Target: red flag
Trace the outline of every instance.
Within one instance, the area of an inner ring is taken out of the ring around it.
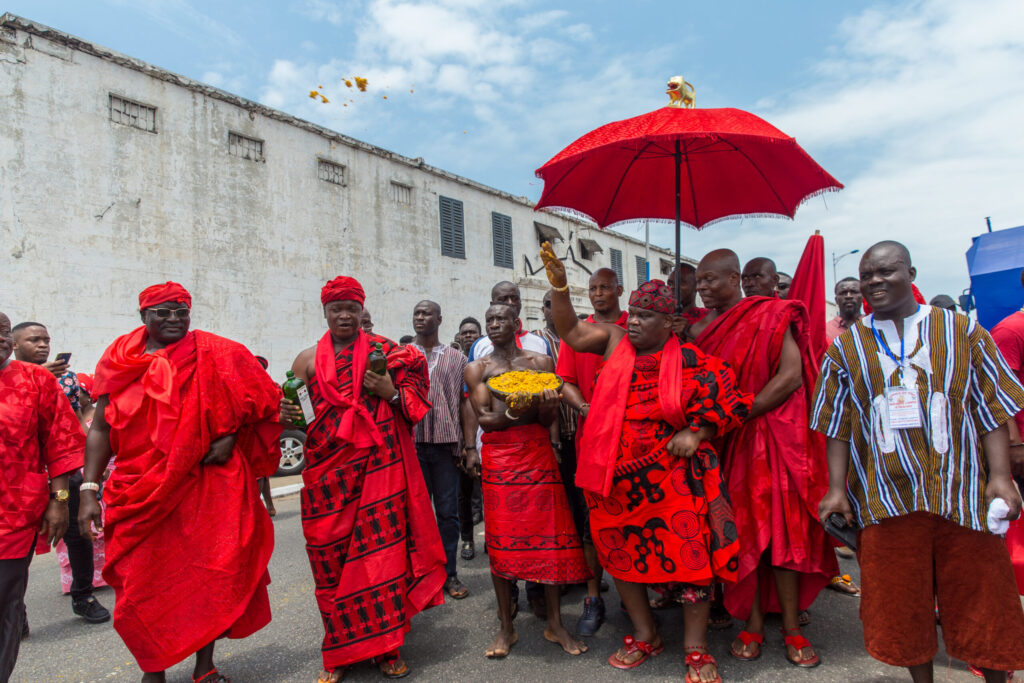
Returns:
[[[802,302],[808,311],[809,319],[808,332],[810,348],[816,361],[820,360],[827,346],[827,338],[825,332],[826,320],[824,254],[824,241],[822,236],[816,232],[808,240],[798,265],[794,273],[788,298]]]

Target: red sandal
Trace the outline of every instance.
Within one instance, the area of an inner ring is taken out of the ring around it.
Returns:
[[[656,656],[664,651],[664,645],[653,646],[648,642],[636,640],[633,636],[628,635],[624,638],[625,650],[625,655],[628,656],[638,652],[642,653],[642,656],[630,663],[623,662],[618,656],[618,651],[614,652],[608,659],[608,663],[612,666],[619,669],[631,669],[637,667],[645,661],[651,656]]]
[[[700,676],[700,670],[707,665],[712,665],[716,667],[716,679],[706,683],[722,683],[721,675],[717,671],[718,663],[714,656],[707,652],[706,647],[697,646],[692,648],[683,648],[691,650],[686,656],[684,661],[687,666],[698,672],[696,679],[692,678],[691,670],[687,669],[686,679],[687,683],[702,683]]]
[[[733,647],[730,647],[730,654],[735,658],[744,661],[752,661],[758,659],[761,655],[762,646],[764,641],[764,634],[756,634],[743,630],[738,634],[737,639],[742,643],[744,648],[753,643],[758,646],[756,653],[750,655],[738,653]]]
[[[193,683],[230,683],[231,679],[226,677],[219,673],[217,668],[215,667],[204,675],[199,677],[192,676]]]
[[[797,652],[797,657],[806,648],[810,647],[811,645],[807,638],[802,635],[798,629],[791,630],[781,629],[786,647],[786,659],[795,666],[802,668],[813,668],[818,666],[822,662],[816,652],[813,657],[809,659],[794,659],[790,657],[789,651],[788,647],[793,647]]]

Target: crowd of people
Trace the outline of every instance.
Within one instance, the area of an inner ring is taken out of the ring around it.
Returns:
[[[1024,313],[1016,313],[989,333],[942,298],[925,305],[907,248],[884,241],[863,252],[858,275],[835,284],[836,319],[815,321],[770,259],[756,257],[742,267],[736,253],[722,248],[628,294],[610,268],[589,277],[589,312],[572,305],[564,265],[547,243],[540,252],[551,288],[543,298],[544,328],[530,332],[522,327],[520,289],[512,282],[495,283],[483,320],[464,318],[453,341],[441,342],[442,305],[425,299],[411,310],[413,334],[396,342],[374,333],[366,293],[355,278],[339,275],[320,291],[327,330],[292,363],[291,373],[304,383],[298,402],[285,398],[259,358],[237,342],[191,327],[192,294],[173,281],[148,287],[138,295],[141,326],[113,340],[92,373],[72,373],[65,355],[51,361],[46,326],[0,317],[0,440],[6,476],[0,483],[0,682],[9,678],[28,627],[24,598],[31,556],[63,540],[68,552],[72,611],[91,623],[111,618],[93,595],[94,543],[102,542],[102,579],[114,589],[114,626],[141,669],[143,682],[164,681],[164,669],[195,655],[194,682],[229,681],[213,663],[218,638],[244,638],[271,622],[267,568],[274,546],[273,525],[258,482],[276,471],[280,430],[306,421],[302,525],[323,631],[321,683],[336,683],[357,662],[372,661],[388,679],[411,672],[399,652],[415,614],[469,594],[458,575],[458,559],[476,556],[473,527],[482,518],[499,622],[485,657],[507,658],[518,640],[515,623],[522,581],[530,609],[545,620],[544,638],[577,657],[605,621],[608,576],[633,627],[607,664],[629,670],[666,650],[652,609],[682,604],[686,681],[693,683],[722,681],[707,630],[744,622],[728,653],[739,660],[756,660],[766,645],[766,614],[780,614],[785,658],[796,667],[815,668],[822,660],[803,632],[810,606],[824,587],[860,597],[866,650],[879,661],[909,669],[913,681],[931,681],[939,620],[947,652],[991,682],[1024,667],[1024,544],[1018,483],[1024,475]],[[517,371],[555,373],[561,381],[521,402],[491,390],[487,381]],[[563,586],[586,584],[582,615],[574,625],[562,621]],[[835,553],[855,550],[862,588],[840,573]],[[189,563],[164,562],[167,547],[188,547]]]

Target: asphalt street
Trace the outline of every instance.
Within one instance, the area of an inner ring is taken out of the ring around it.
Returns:
[[[483,525],[478,525],[478,556],[470,562],[460,561],[460,577],[472,592],[466,599],[449,603],[416,616],[402,652],[412,671],[408,681],[575,681],[680,680],[684,677],[681,609],[675,608],[657,612],[667,650],[636,669],[624,672],[611,668],[606,661],[629,631],[629,619],[619,610],[614,588],[604,595],[610,617],[597,636],[585,640],[591,651],[573,658],[543,639],[544,623],[529,612],[523,594],[516,626],[521,638],[506,660],[488,660],[483,655],[498,626],[486,555],[482,554]],[[270,567],[273,622],[245,641],[218,641],[215,663],[237,683],[314,683],[320,668],[321,623],[314,602],[311,574],[304,549],[297,496],[277,500],[276,547]],[[26,601],[32,634],[23,643],[12,681],[138,681],[140,671],[110,624],[90,625],[71,614],[70,598],[60,595],[58,566],[52,553],[34,559]],[[755,662],[738,662],[728,655],[728,645],[741,626],[711,635],[711,646],[725,681],[787,681],[863,683],[881,681],[909,681],[906,673],[874,661],[864,652],[858,610],[859,600],[826,590],[811,608],[812,622],[805,632],[823,659],[820,668],[801,670],[786,663],[778,621],[769,620],[763,656]],[[964,662],[950,661],[942,651],[935,659],[936,681],[979,681],[967,672]],[[577,588],[562,600],[565,623],[571,627],[581,613],[583,592]],[[351,669],[345,681],[383,681],[376,668],[363,663]],[[191,661],[179,664],[168,672],[168,682],[190,682]],[[113,593],[105,588],[96,595],[109,608],[113,608]],[[841,560],[843,570],[857,577],[854,561]],[[167,562],[185,549],[167,548]],[[202,594],[187,599],[203,600]]]

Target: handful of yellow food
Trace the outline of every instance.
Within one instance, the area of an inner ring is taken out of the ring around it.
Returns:
[[[540,372],[529,370],[518,370],[507,372],[487,380],[488,387],[498,398],[511,408],[520,410],[528,408],[545,389],[559,390],[563,383],[560,377],[550,372]]]

